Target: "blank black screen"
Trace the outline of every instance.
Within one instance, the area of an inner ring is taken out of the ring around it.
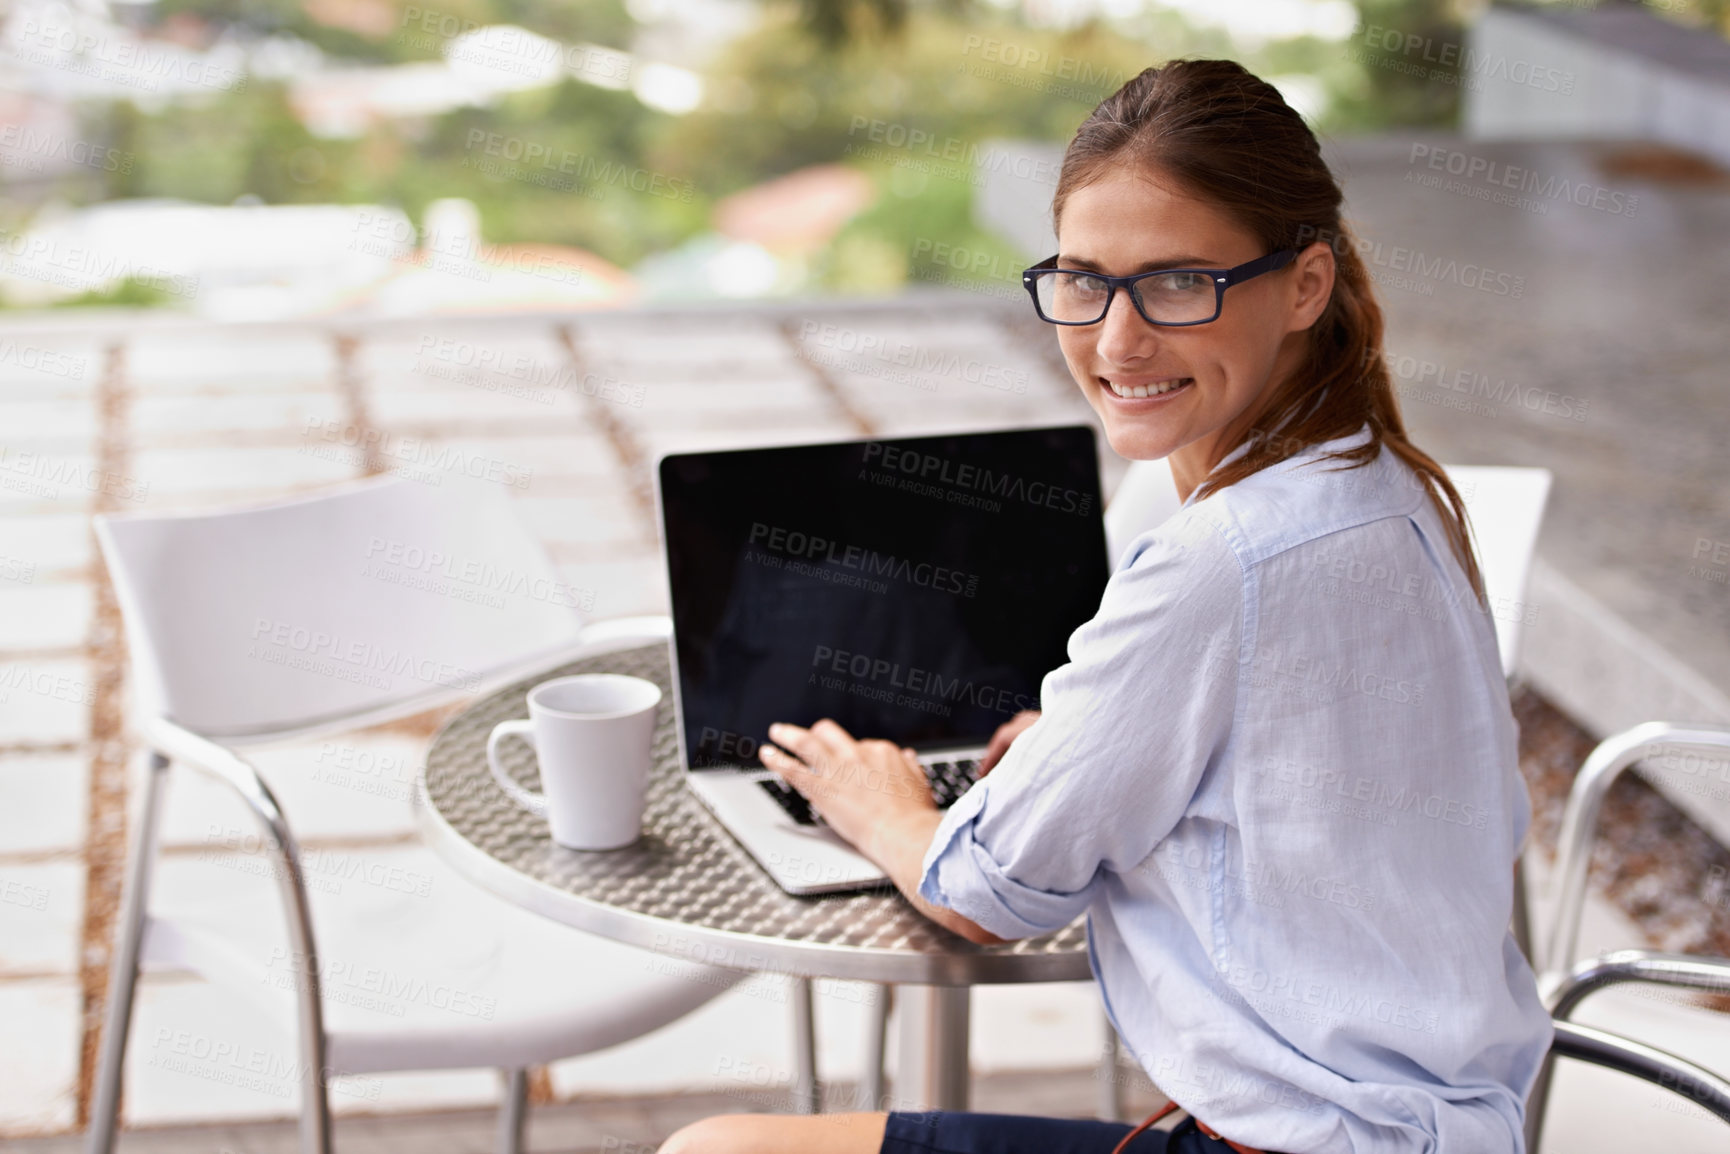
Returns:
[[[659,476],[688,765],[751,765],[772,721],[806,725],[830,716],[856,736],[925,747],[979,743],[1022,708],[1035,708],[1043,675],[1065,661],[1068,634],[1096,613],[1108,574],[1093,430],[1076,426],[836,444],[674,455],[662,459]]]

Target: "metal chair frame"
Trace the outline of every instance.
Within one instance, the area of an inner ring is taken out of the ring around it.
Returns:
[[[1570,1016],[1589,995],[1611,986],[1630,983],[1671,986],[1718,993],[1730,993],[1730,960],[1626,949],[1580,963],[1554,985],[1546,999],[1556,1026],[1556,1040],[1545,1060],[1529,1097],[1525,1128],[1527,1151],[1536,1154],[1541,1140],[1556,1056],[1573,1057],[1638,1077],[1689,1098],[1730,1125],[1730,1081],[1675,1055],[1594,1029],[1573,1024]]]
[[[1578,941],[1587,893],[1591,850],[1605,798],[1621,774],[1645,758],[1671,751],[1730,753],[1730,728],[1649,721],[1616,734],[1599,743],[1585,760],[1571,787],[1558,840],[1555,884],[1558,888],[1557,907],[1539,977],[1540,988],[1558,1023],[1566,1023],[1583,998],[1607,986],[1631,982],[1673,986],[1730,994],[1730,960],[1636,950],[1617,951],[1583,962],[1577,961]],[[1535,1151],[1542,1134],[1552,1075],[1552,1060],[1546,1059],[1529,1099],[1527,1127],[1528,1148]],[[1716,1076],[1685,1063],[1672,1076],[1696,1078],[1705,1073],[1702,1087],[1724,1086]],[[1730,1115],[1713,1110],[1729,1122]]]
[[[276,860],[290,943],[305,970],[296,984],[297,1037],[300,1059],[300,1145],[302,1154],[331,1154],[331,1137],[325,1033],[315,938],[297,842],[273,793],[255,767],[232,751],[159,717],[149,722],[145,736],[150,752],[140,821],[129,859],[118,946],[110,975],[107,1020],[101,1046],[87,1144],[88,1154],[111,1154],[118,1126],[123,1067],[147,923],[148,883],[158,846],[160,814],[168,767],[177,760],[231,786],[262,826]],[[514,1154],[521,1145],[504,1148]]]
[[[1619,776],[1638,761],[1663,751],[1708,751],[1730,756],[1730,727],[1649,721],[1603,740],[1586,759],[1574,781],[1566,806],[1558,843],[1556,876],[1559,893],[1556,916],[1543,959],[1543,981],[1553,983],[1571,971],[1576,961],[1579,931],[1586,895],[1590,853],[1604,799]]]

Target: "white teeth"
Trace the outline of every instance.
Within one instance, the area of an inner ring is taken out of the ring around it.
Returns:
[[[1126,398],[1141,398],[1160,395],[1180,387],[1189,382],[1190,378],[1181,378],[1151,385],[1123,386],[1108,380],[1106,383],[1114,394]]]

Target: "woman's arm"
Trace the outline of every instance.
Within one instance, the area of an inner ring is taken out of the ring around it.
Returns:
[[[910,812],[899,820],[880,827],[875,831],[871,848],[861,847],[862,851],[885,870],[900,892],[925,916],[974,943],[984,945],[1003,944],[1006,940],[986,931],[976,923],[952,910],[933,905],[918,895],[924,855],[941,820],[941,812],[933,809],[927,812]]]
[[[993,945],[1004,941],[962,915],[928,902],[918,895],[924,856],[943,817],[932,799],[925,774],[911,751],[882,740],[855,741],[840,725],[826,718],[808,729],[786,724],[771,725],[770,737],[784,748],[766,744],[761,747],[762,762],[802,793],[835,831],[883,869],[903,895],[925,916],[976,944]]]

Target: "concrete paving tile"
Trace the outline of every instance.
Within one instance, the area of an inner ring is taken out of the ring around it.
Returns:
[[[77,754],[0,755],[0,797],[6,800],[0,807],[0,861],[7,855],[75,850],[83,844],[86,830],[88,759]]]
[[[639,362],[753,362],[772,365],[790,358],[785,339],[773,320],[747,315],[681,316],[673,328],[665,317],[619,314],[579,322],[576,344],[583,357],[609,361],[618,367]]]
[[[76,397],[89,394],[104,365],[103,349],[98,343],[76,336],[46,336],[40,333],[19,333],[10,326],[0,323],[0,391],[19,395]]]
[[[280,434],[284,439],[300,437],[310,425],[341,421],[344,417],[343,401],[333,388],[319,391],[192,395],[142,396],[131,405],[129,418],[135,444],[141,447],[210,443],[213,434],[239,432]]]
[[[436,451],[449,450],[464,457],[501,462],[501,469],[514,477],[526,477],[526,483],[511,488],[517,496],[530,495],[568,478],[583,484],[614,476],[619,469],[614,451],[602,436],[584,427],[578,417],[566,419],[521,426],[521,434],[478,435],[458,428],[423,430],[420,436]]]
[[[186,494],[241,493],[267,490],[280,491],[294,487],[351,480],[361,475],[364,462],[359,449],[314,434],[291,447],[216,447],[143,450],[134,457],[134,470],[142,485],[148,485],[148,501],[153,507]]]
[[[67,1130],[74,1120],[81,1000],[76,981],[68,979],[0,982],[0,1134],[17,1135]]]
[[[75,975],[78,965],[80,934],[83,918],[84,865],[77,861],[0,865],[0,979],[9,976]]]
[[[833,404],[810,375],[782,371],[774,375],[733,382],[712,382],[681,377],[661,382],[646,383],[642,387],[643,405],[629,414],[636,422],[669,421],[681,423],[711,419],[714,415],[779,410],[797,412],[820,419]]]
[[[26,585],[83,570],[89,564],[94,552],[88,517],[76,513],[0,515],[0,585],[17,584]]]
[[[522,379],[535,364],[551,365],[568,361],[568,355],[549,323],[514,323],[509,320],[466,322],[459,318],[434,318],[377,328],[367,334],[357,353],[356,366],[371,387],[418,376],[436,379],[446,376],[445,370],[474,370]]]
[[[28,584],[0,583],[0,650],[76,649],[84,645],[90,633],[93,598],[91,586],[84,582],[32,582]]]
[[[95,696],[87,663],[79,659],[23,659],[0,662],[0,744],[80,742],[89,736],[89,706]]]
[[[35,442],[74,450],[87,447],[97,434],[97,414],[94,404],[86,398],[43,399],[22,397],[9,391],[0,393],[0,427],[9,431],[11,436],[26,437]]]
[[[664,454],[779,445],[788,445],[858,438],[862,434],[839,415],[802,416],[787,424],[775,423],[773,413],[764,413],[761,421],[722,427],[667,428],[652,426],[641,429],[638,435],[647,457],[651,461]]]
[[[172,393],[193,391],[212,383],[250,392],[256,387],[296,386],[313,392],[335,377],[337,363],[335,345],[327,333],[316,330],[278,329],[269,330],[209,327],[186,331],[167,330],[136,335],[127,343],[126,364],[128,384],[139,393]]]
[[[502,385],[493,389],[486,380],[471,387],[449,382],[422,388],[380,388],[368,391],[369,412],[375,425],[395,431],[420,430],[428,426],[464,427],[478,424],[523,426],[525,432],[548,420],[572,420],[579,409],[580,383],[559,387],[560,381],[551,378],[549,383],[534,384],[508,390]]]
[[[719,387],[749,386],[760,382],[802,378],[799,359],[789,354],[768,359],[757,357],[746,358],[650,359],[585,354],[583,364],[601,380],[615,380],[624,386],[636,386],[641,392],[666,384],[697,384]],[[603,398],[610,399],[616,391],[627,395],[624,403],[631,403],[629,387],[608,391]]]
[[[944,344],[1002,348],[1009,338],[1001,317],[984,312],[971,313],[948,308],[929,316],[915,311],[871,312],[821,307],[794,311],[787,320],[801,347],[857,347],[868,342],[873,349],[880,343],[925,346]]]
[[[88,508],[93,494],[105,491],[124,500],[136,495],[139,485],[135,478],[109,475],[96,468],[94,457],[86,449],[66,450],[12,437],[0,442],[0,511],[10,515],[26,512],[70,513]]]

